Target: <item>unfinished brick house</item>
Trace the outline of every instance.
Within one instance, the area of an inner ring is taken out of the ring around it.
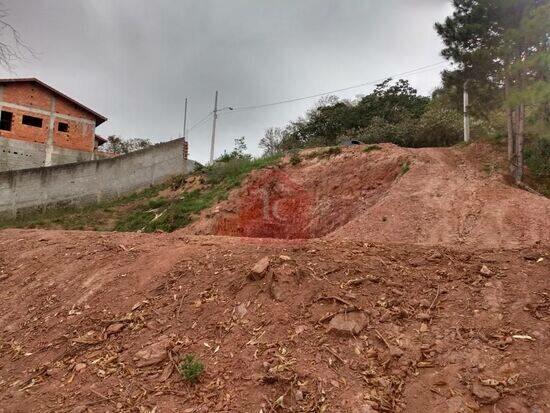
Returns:
[[[22,78],[20,79],[0,79],[0,171],[30,168],[97,159],[97,147],[106,141],[95,134],[95,128],[108,119],[35,78]]]

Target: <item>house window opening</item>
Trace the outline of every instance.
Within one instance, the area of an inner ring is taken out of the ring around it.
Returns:
[[[69,130],[69,126],[68,124],[63,122],[59,122],[58,125],[58,130],[59,132],[63,132],[67,133]]]
[[[23,115],[22,119],[22,123],[26,125],[40,128],[42,127],[43,119],[32,116],[27,115]]]
[[[0,120],[0,130],[12,131],[11,130],[12,126],[13,112],[1,111]]]

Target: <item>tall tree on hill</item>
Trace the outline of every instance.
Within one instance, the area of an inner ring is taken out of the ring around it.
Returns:
[[[501,91],[507,110],[508,148],[508,157],[511,171],[517,183],[522,182],[523,170],[523,147],[527,104],[531,106],[531,110],[536,111],[542,106],[547,106],[550,94],[548,81],[549,61],[549,40],[550,0],[453,0],[455,12],[442,23],[436,23],[435,27],[445,44],[442,55],[458,64],[459,68],[451,75],[461,80],[469,79],[488,90]]]

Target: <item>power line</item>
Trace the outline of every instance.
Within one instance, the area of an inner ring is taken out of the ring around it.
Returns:
[[[199,126],[210,117],[210,115],[214,112],[210,112],[200,120],[193,125],[188,129],[188,132],[192,131],[194,129]]]
[[[234,106],[229,109],[234,112],[250,110],[284,104],[323,96],[366,86],[375,84],[389,78],[393,78],[406,75],[421,73],[425,71],[431,70],[447,62],[448,61],[439,61],[439,62],[419,67],[408,71],[395,74],[374,80],[369,81],[343,88],[319,93],[311,95],[293,98],[288,99],[264,104],[244,106]],[[211,111],[188,129],[188,132],[202,125],[214,112]]]
[[[439,62],[424,66],[404,72],[385,77],[375,80],[373,80],[347,87],[306,96],[288,99],[264,104],[245,106],[240,107],[236,106],[232,107],[234,112],[250,110],[278,105],[319,97],[330,94],[349,90],[375,84],[384,80],[389,77],[393,78],[406,75],[419,73],[423,71],[429,70],[448,62],[444,61]]]

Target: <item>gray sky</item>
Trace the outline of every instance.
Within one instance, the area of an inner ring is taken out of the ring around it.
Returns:
[[[214,91],[219,89],[221,106],[246,106],[266,103],[343,88],[439,62],[442,44],[433,28],[434,22],[440,21],[451,12],[450,1],[440,0],[71,0],[0,0],[9,14],[8,21],[18,29],[23,39],[38,56],[16,64],[14,75],[2,69],[2,77],[37,77],[109,118],[96,132],[102,135],[116,134],[125,137],[145,137],[157,142],[180,136],[182,128],[184,98],[189,97],[189,125],[193,125],[212,110]],[[268,126],[282,126],[304,113],[318,99],[310,99],[288,104],[249,111],[223,113],[218,120],[217,154],[232,148],[234,138],[244,136],[251,151],[259,154],[257,143]],[[208,159],[211,125],[209,121],[189,132],[190,156],[200,162]],[[438,85],[440,67],[406,77],[421,93],[428,94]],[[336,94],[344,99],[372,91],[372,85]]]

